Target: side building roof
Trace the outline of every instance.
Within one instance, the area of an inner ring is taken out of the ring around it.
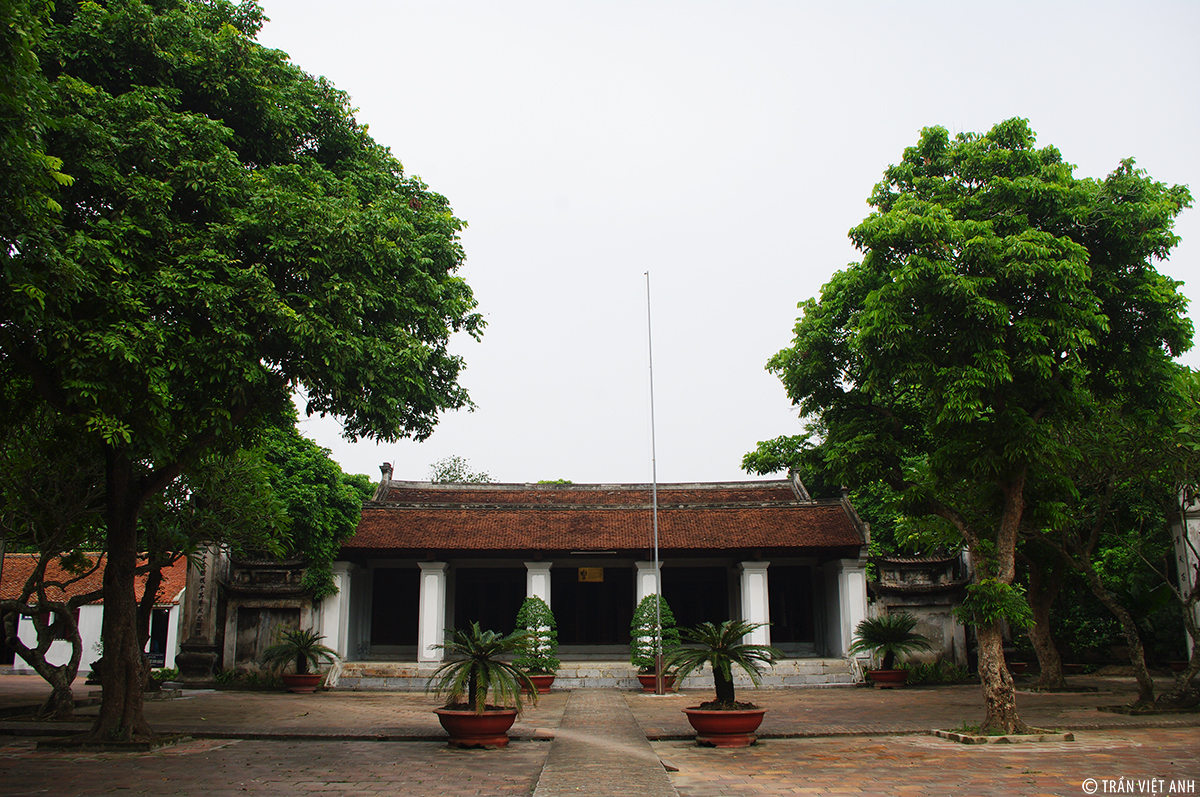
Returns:
[[[57,558],[48,563],[45,576],[47,581],[65,584],[65,588],[52,586],[47,589],[47,597],[53,601],[61,601],[102,589],[104,566],[99,567],[81,579],[72,581],[76,577],[66,572]],[[24,553],[6,553],[3,560],[3,569],[0,575],[0,600],[18,600],[29,576],[33,573],[37,563],[37,555]],[[168,605],[177,603],[180,595],[186,585],[187,560],[183,557],[172,566],[163,568],[162,578],[155,605]],[[140,574],[135,577],[135,598],[140,601],[145,588],[146,575]],[[90,562],[94,563],[99,555],[91,552],[87,556]],[[92,603],[104,603],[102,598]]]
[[[402,552],[555,552],[643,551],[653,548],[653,519],[650,484],[450,484],[385,480],[378,488],[374,500],[365,503],[357,533],[343,545],[343,553]],[[866,539],[866,531],[847,500],[812,501],[789,480],[750,482],[658,485],[659,550],[693,554],[719,550],[787,551],[808,554],[857,556]]]

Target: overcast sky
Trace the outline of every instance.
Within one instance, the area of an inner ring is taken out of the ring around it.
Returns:
[[[833,273],[859,258],[845,234],[866,216],[871,188],[927,125],[982,133],[1006,117],[1028,117],[1042,145],[1055,144],[1080,176],[1103,177],[1129,156],[1157,180],[1200,190],[1200,3],[1193,1],[901,2],[521,2],[263,0],[269,21],[259,39],[350,94],[361,122],[430,188],[445,195],[464,221],[465,271],[489,325],[482,342],[454,341],[468,365],[462,379],[479,409],[446,415],[429,441],[348,445],[332,420],[305,420],[303,431],[331,450],[346,471],[378,476],[379,462],[394,462],[396,479],[426,479],[432,462],[457,453],[498,481],[646,482],[651,478],[650,387],[647,348],[647,270],[651,279],[658,481],[663,482],[741,480],[740,457],[762,440],[802,429],[779,381],[763,369],[768,357],[789,344],[799,302],[817,294]],[[1176,223],[1183,242],[1160,270],[1182,281],[1193,303],[1200,297],[1200,210],[1191,209]]]

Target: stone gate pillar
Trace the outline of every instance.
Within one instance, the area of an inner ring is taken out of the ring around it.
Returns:
[[[740,563],[737,567],[740,571],[742,619],[752,623],[760,623],[765,624],[748,635],[744,641],[749,644],[770,645],[770,622],[769,599],[767,570],[769,562],[753,561]]]
[[[654,561],[639,561],[635,563],[636,569],[636,592],[635,607],[647,596],[655,593],[662,594],[658,582],[658,577],[654,570]]]
[[[553,563],[536,561],[524,563],[527,569],[527,597],[537,597],[543,600],[547,605],[551,607],[551,590],[550,571]]]
[[[448,562],[420,562],[419,622],[417,659],[419,663],[440,663],[444,658],[444,650],[435,646],[444,642],[447,588],[447,576]]]

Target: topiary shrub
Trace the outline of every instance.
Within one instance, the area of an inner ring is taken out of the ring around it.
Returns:
[[[652,593],[643,598],[636,609],[631,624],[631,662],[641,674],[654,672],[655,654],[656,601],[659,597],[657,593]],[[665,657],[680,646],[680,634],[676,626],[676,620],[666,600],[662,599],[659,605],[659,620],[661,624],[662,652]]]
[[[533,674],[549,675],[555,673],[562,664],[556,656],[558,645],[557,624],[551,609],[540,597],[532,596],[526,598],[519,610],[516,619],[517,628],[527,631],[527,645],[515,658],[514,665],[525,672]]]

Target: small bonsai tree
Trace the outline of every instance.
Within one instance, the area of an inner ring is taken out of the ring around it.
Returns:
[[[516,667],[530,674],[549,675],[555,673],[562,664],[556,656],[558,645],[557,624],[550,607],[540,597],[532,596],[526,598],[519,610],[516,619],[517,628],[526,630],[527,645],[518,655],[513,662]]]
[[[881,670],[891,670],[895,668],[896,658],[915,651],[933,649],[929,639],[914,631],[918,619],[904,611],[862,620],[856,627],[855,640],[848,649],[849,653],[870,652],[873,658],[881,659]]]
[[[307,674],[310,663],[314,669],[319,670],[321,659],[331,664],[338,659],[337,652],[320,643],[323,637],[308,629],[284,629],[280,642],[268,647],[263,656],[263,664],[268,669],[281,672],[290,664],[294,664],[295,673],[301,675]]]
[[[638,604],[631,622],[631,664],[637,667],[640,674],[653,673],[655,665],[655,649],[656,599],[659,607],[658,613],[661,626],[662,650],[664,657],[680,647],[680,633],[676,626],[676,620],[665,599],[659,600],[657,592],[646,595]]]
[[[744,643],[743,638],[765,624],[739,620],[729,620],[717,625],[707,621],[691,629],[682,629],[682,636],[693,645],[682,646],[673,651],[668,658],[666,666],[681,680],[691,673],[707,664],[712,668],[716,698],[715,702],[702,704],[701,709],[739,709],[754,708],[753,704],[740,704],[736,702],[732,669],[736,666],[744,670],[756,687],[761,683],[761,674],[764,667],[771,667],[782,654],[777,648],[767,645]]]
[[[528,645],[528,633],[520,629],[509,635],[501,635],[489,630],[481,630],[477,621],[467,629],[450,629],[448,641],[436,646],[448,652],[463,657],[447,661],[437,668],[427,682],[426,691],[447,696],[447,708],[468,708],[481,715],[488,709],[487,697],[489,692],[493,693],[499,705],[515,707],[519,713],[523,708],[521,696],[523,688],[530,693],[533,703],[537,703],[537,689],[527,674],[512,664],[498,658],[503,655],[520,654]]]

